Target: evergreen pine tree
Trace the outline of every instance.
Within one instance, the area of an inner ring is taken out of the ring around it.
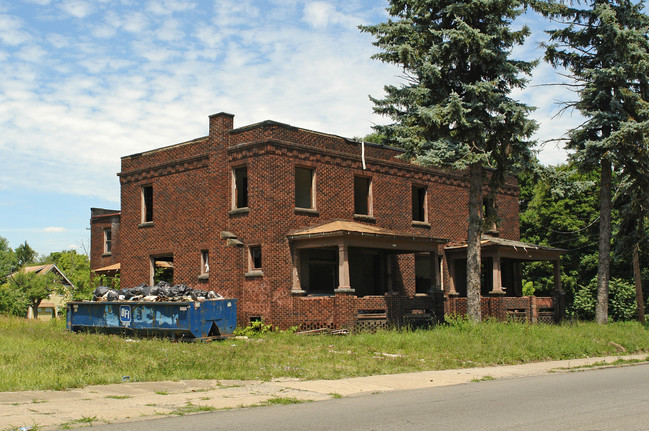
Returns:
[[[563,3],[547,2],[537,3],[536,7],[546,16],[567,25],[559,29],[547,31],[552,42],[546,46],[546,58],[554,67],[566,67],[574,80],[573,87],[577,89],[578,100],[567,104],[566,108],[577,108],[586,119],[584,123],[569,133],[568,148],[574,151],[572,158],[584,170],[599,168],[601,172],[600,193],[600,225],[596,320],[602,324],[608,321],[608,290],[610,266],[611,222],[611,178],[614,167],[629,172],[647,172],[648,158],[645,149],[649,127],[646,104],[649,87],[649,42],[647,36],[649,19],[642,11],[644,4],[640,2],[635,4],[627,0],[593,0],[586,2]]]
[[[529,139],[537,125],[527,118],[531,108],[512,99],[509,94],[514,89],[523,87],[535,63],[510,59],[511,48],[522,43],[530,30],[525,28],[515,31],[510,28],[512,20],[524,10],[524,2],[515,0],[392,0],[387,10],[394,19],[372,26],[362,26],[361,30],[376,36],[375,45],[382,50],[372,58],[402,66],[405,81],[401,86],[386,85],[384,99],[371,98],[375,105],[374,111],[393,119],[393,124],[375,127],[377,132],[386,137],[386,143],[406,149],[406,155],[419,163],[468,170],[470,184],[467,262],[467,292],[469,317],[476,321],[481,320],[480,299],[481,234],[483,229],[482,198],[486,167],[494,168],[491,178],[491,193],[497,189],[513,159],[528,160],[531,154]]]

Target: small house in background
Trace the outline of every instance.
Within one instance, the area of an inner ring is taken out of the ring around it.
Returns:
[[[235,128],[232,114],[220,113],[209,117],[209,135],[185,142],[123,157],[119,177],[121,188],[121,210],[91,209],[91,267],[96,274],[119,274],[123,288],[166,281],[214,291],[238,301],[238,325],[260,320],[284,328],[296,326],[303,330],[326,328],[375,328],[389,325],[416,324],[443,319],[444,314],[466,312],[466,244],[469,186],[467,173],[418,165],[406,159],[401,149],[362,142],[272,121]],[[562,251],[519,242],[518,182],[510,175],[500,189],[491,194],[485,182],[484,212],[494,211],[498,219],[483,240],[483,316],[531,321],[558,320],[563,315],[559,260]],[[535,260],[549,260],[555,264],[555,289],[551,296],[540,298],[522,295],[521,264]]]
[[[55,276],[64,287],[65,294],[54,292],[47,298],[40,302],[36,315],[39,320],[49,320],[53,318],[58,318],[61,310],[65,308],[66,304],[71,298],[71,294],[74,288],[74,286],[61,270],[55,264],[47,264],[22,267],[21,271],[27,273],[35,273],[38,275],[44,275],[52,272]],[[27,317],[32,320],[35,315],[34,310],[30,306]]]

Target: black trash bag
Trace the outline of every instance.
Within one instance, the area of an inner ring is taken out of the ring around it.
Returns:
[[[105,286],[98,286],[95,290],[93,295],[97,300],[97,298],[101,298],[107,293],[111,290],[111,289]]]
[[[144,296],[149,296],[151,295],[152,287],[144,285],[142,287],[142,293],[140,293]]]
[[[132,298],[134,295],[132,292],[132,288],[125,288],[118,291],[119,298],[120,297],[122,297],[127,300]]]
[[[171,287],[170,283],[169,283],[165,281],[160,281],[155,285],[161,288],[166,287]]]
[[[171,288],[168,286],[160,286],[159,289],[158,296],[170,297],[171,296]]]
[[[158,296],[160,293],[160,287],[158,286],[151,286],[153,287],[148,287],[149,291],[148,295],[153,296]]]
[[[144,285],[140,285],[129,289],[130,291],[131,296],[142,296],[144,293]]]
[[[110,289],[106,295],[106,299],[109,301],[116,301],[119,299],[119,295],[117,291]]]

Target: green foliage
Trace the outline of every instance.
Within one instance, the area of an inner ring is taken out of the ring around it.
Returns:
[[[522,241],[568,250],[561,259],[562,283],[568,305],[572,303],[575,292],[578,287],[587,285],[597,272],[598,209],[597,186],[599,179],[597,173],[581,173],[564,164],[563,166],[544,168],[537,166],[535,175],[523,174],[520,179],[521,193],[520,231]],[[523,265],[523,279],[534,281],[534,288],[537,293],[548,294],[553,290],[553,270],[550,262],[531,262]]]
[[[97,282],[91,282],[90,263],[88,256],[78,253],[74,250],[66,250],[68,251],[53,252],[43,260],[43,263],[51,263],[55,264],[74,286],[72,297],[73,300],[91,299],[93,290],[98,285]]]
[[[45,274],[38,274],[35,272],[28,272],[20,271],[10,276],[8,285],[13,285],[16,291],[28,304],[34,311],[36,318],[37,314],[37,309],[43,299],[47,298],[54,292],[63,294],[66,293],[58,278],[52,272]]]
[[[6,283],[1,285],[0,286],[0,314],[22,317],[26,316],[28,311],[29,303],[23,294],[10,283]]]
[[[266,334],[274,331],[274,328],[272,324],[264,324],[263,321],[254,321],[244,328],[236,328],[233,335],[240,336],[254,336]]]
[[[635,285],[619,278],[611,278],[609,288],[609,317],[616,321],[626,321],[636,319],[637,307],[635,293]],[[595,277],[590,283],[577,291],[574,302],[572,306],[572,311],[577,318],[590,320],[595,317],[595,311],[597,291],[597,281]]]
[[[4,282],[6,277],[10,274],[16,271],[18,267],[18,262],[14,251],[9,247],[9,243],[7,239],[1,236],[0,237],[0,284]]]
[[[522,288],[522,292],[523,296],[533,296],[535,292],[535,289],[533,281],[526,281],[525,283],[524,281]]]
[[[38,256],[37,252],[30,247],[26,241],[17,247],[16,246],[15,253],[18,262],[18,266],[21,267],[31,264],[35,263]]]

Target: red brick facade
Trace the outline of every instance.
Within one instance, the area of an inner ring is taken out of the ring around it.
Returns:
[[[125,287],[151,283],[156,260],[173,261],[173,282],[213,290],[227,297],[238,298],[238,320],[241,325],[258,318],[283,328],[297,326],[306,329],[349,327],[360,322],[385,319],[399,323],[405,319],[442,313],[444,297],[438,287],[416,295],[415,253],[389,254],[371,247],[350,249],[351,290],[312,295],[306,285],[320,281],[308,271],[327,271],[334,267],[311,256],[308,264],[298,265],[289,235],[294,231],[336,220],[348,221],[399,233],[400,237],[412,236],[460,240],[466,237],[468,213],[468,183],[465,174],[415,166],[401,159],[398,149],[366,144],[364,170],[361,143],[343,138],[269,121],[235,129],[232,115],[222,113],[210,116],[208,136],[183,143],[121,158],[121,218],[113,235],[112,257],[103,253],[103,231],[109,224],[115,228],[114,216],[93,213],[91,262],[94,269],[117,261],[121,262],[121,284]],[[500,218],[499,233],[501,238],[518,239],[518,185],[511,177],[496,198]],[[296,208],[296,168],[306,168],[313,175],[312,208]],[[354,215],[354,176],[371,179],[370,215]],[[354,271],[362,266],[376,282],[387,273],[390,278],[390,291],[378,295],[356,294],[363,277]],[[247,175],[247,206],[236,209],[234,169],[244,168]],[[413,185],[425,189],[426,221],[413,221],[412,199]],[[261,247],[261,268],[251,267],[250,248]],[[208,254],[209,272],[203,270],[204,251]],[[146,206],[152,207],[152,220],[146,221]],[[153,197],[146,202],[144,187],[149,187]],[[446,284],[449,276],[444,269],[441,283]],[[304,285],[296,287],[297,278]]]

